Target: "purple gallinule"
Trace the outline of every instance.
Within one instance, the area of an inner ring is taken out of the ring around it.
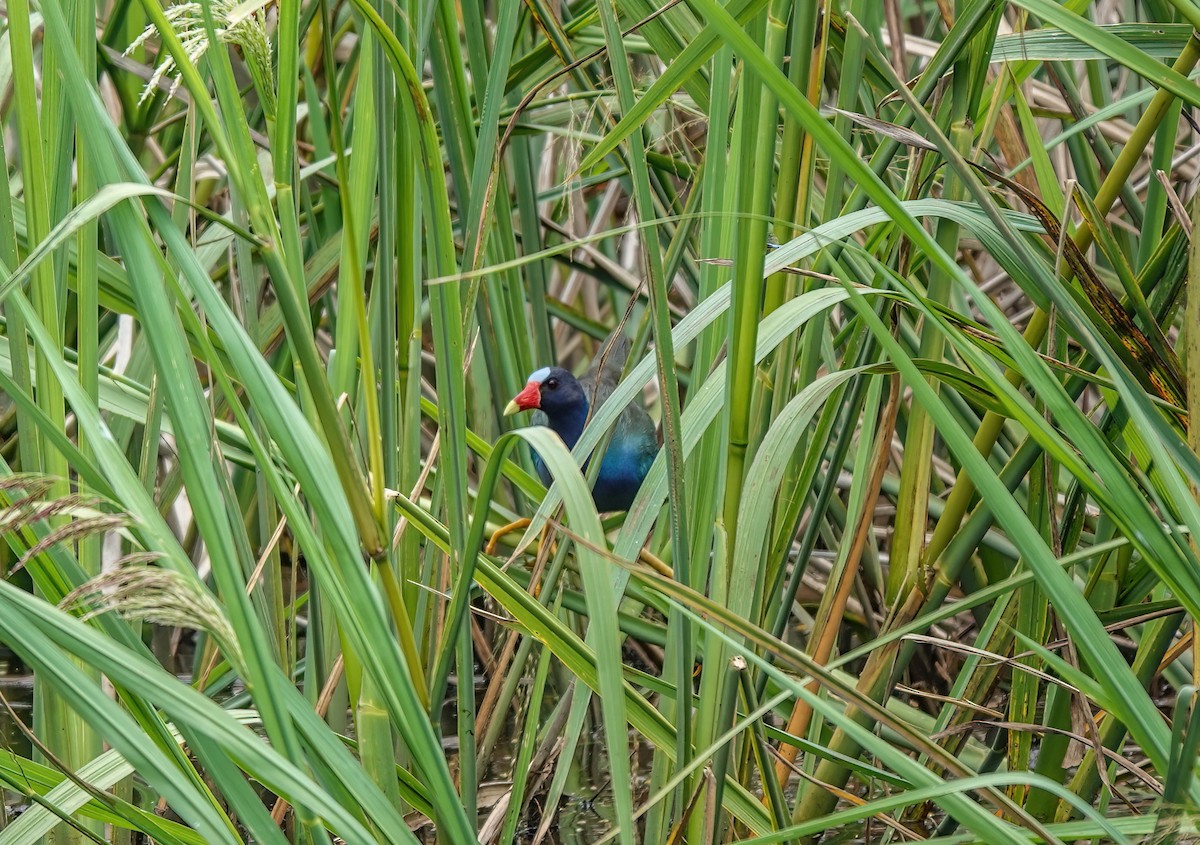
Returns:
[[[544,367],[531,374],[524,389],[511,400],[503,412],[506,416],[529,410],[534,411],[531,421],[534,425],[545,425],[558,434],[568,449],[574,449],[589,418],[589,409],[603,405],[616,387],[630,349],[630,340],[617,330],[605,341],[590,369],[579,379],[562,367]],[[623,511],[630,507],[655,458],[660,445],[655,424],[641,405],[632,401],[622,411],[615,425],[593,488],[593,498],[598,512]],[[533,458],[539,477],[547,486],[554,480],[541,458],[535,451]],[[509,531],[528,524],[528,520],[520,520],[496,532],[489,544],[489,552],[498,538]]]

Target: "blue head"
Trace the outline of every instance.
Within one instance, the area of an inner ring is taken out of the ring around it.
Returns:
[[[534,418],[534,424],[545,424],[560,437],[568,449],[573,449],[582,434],[589,412],[588,388],[567,370],[557,367],[546,367],[536,371],[529,377],[527,385],[506,407],[505,416],[527,410],[535,410],[545,417],[544,421]],[[647,418],[648,436],[633,436],[619,423],[604,454],[600,471],[593,488],[593,496],[598,510],[602,512],[628,509],[641,485],[657,451],[657,443],[653,436],[653,426]],[[536,451],[533,456],[536,469],[543,482],[548,485],[554,480]],[[585,461],[583,468],[585,472],[590,461]]]
[[[560,367],[544,367],[531,374],[525,387],[508,405],[505,410],[506,415],[526,410],[539,410],[546,416],[548,426],[557,433],[569,449],[574,447],[582,433],[589,409],[588,398],[578,379],[568,371]]]

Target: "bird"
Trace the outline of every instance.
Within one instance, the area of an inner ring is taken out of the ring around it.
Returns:
[[[601,353],[580,379],[564,368],[555,366],[543,367],[530,374],[525,387],[504,408],[505,417],[529,410],[535,411],[530,422],[548,427],[558,435],[568,449],[573,449],[581,436],[593,405],[598,409],[607,401],[616,387],[632,344],[617,328],[601,347]],[[597,512],[627,511],[632,504],[659,450],[657,428],[644,408],[634,400],[623,409],[616,423],[592,491]],[[549,485],[553,479],[543,460],[534,452],[535,469],[544,484]]]

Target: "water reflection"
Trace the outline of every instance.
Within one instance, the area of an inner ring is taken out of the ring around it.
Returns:
[[[0,707],[0,748],[26,758],[31,755],[32,749],[30,741],[18,725],[17,719],[29,726],[32,720],[32,700],[33,688],[32,677],[7,649],[0,647],[0,694],[11,709],[12,717],[8,708]],[[25,807],[24,797],[7,790],[0,790],[3,800],[3,818],[8,818]]]
[[[564,794],[554,807],[547,807],[548,793],[557,759],[551,761],[544,772],[525,772],[519,775],[527,779],[526,805],[513,842],[529,845],[534,842],[539,828],[549,816],[548,828],[541,841],[547,845],[588,845],[609,832],[614,814],[608,756],[601,730],[597,727],[581,736]],[[507,804],[518,753],[518,714],[513,712],[481,778],[484,782],[479,791],[481,828],[496,807]],[[33,678],[31,673],[6,649],[0,646],[0,691],[18,720],[29,726],[32,721]],[[32,755],[31,743],[7,710],[0,708],[0,748],[27,759]],[[650,750],[631,737],[631,762],[635,791],[644,797],[651,759]],[[457,765],[457,739],[452,690],[442,727],[452,768]],[[26,807],[23,796],[4,789],[4,815],[10,819]],[[429,826],[416,831],[421,841],[433,843],[437,837]],[[477,695],[483,695],[483,686],[477,686]]]

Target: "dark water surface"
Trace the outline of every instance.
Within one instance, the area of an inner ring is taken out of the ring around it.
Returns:
[[[20,728],[17,720],[28,726],[32,720],[33,678],[24,667],[19,665],[7,649],[0,647],[0,694],[5,704],[0,706],[0,747],[24,757],[29,757],[32,750],[31,742]],[[24,796],[0,789],[6,814],[18,812],[24,807]]]
[[[530,843],[545,813],[553,815],[553,824],[543,842],[549,845],[590,845],[610,830],[613,811],[608,759],[599,729],[581,737],[574,771],[563,797],[555,808],[545,807],[545,794],[534,796],[518,828],[517,843]],[[31,742],[18,724],[17,719],[27,726],[32,724],[33,676],[8,650],[0,645],[0,694],[8,707],[0,705],[0,747],[26,758],[32,755]],[[484,823],[495,803],[507,792],[512,780],[517,748],[512,733],[501,738],[485,773],[480,791],[480,825]],[[26,808],[24,796],[2,789],[5,816],[11,818]],[[635,784],[648,780],[649,754],[633,754]],[[422,829],[416,833],[423,841],[434,842],[432,830]],[[444,734],[452,744],[455,733],[453,724],[444,725]],[[543,780],[543,789],[548,788],[550,777]],[[454,748],[448,750],[453,765]]]

